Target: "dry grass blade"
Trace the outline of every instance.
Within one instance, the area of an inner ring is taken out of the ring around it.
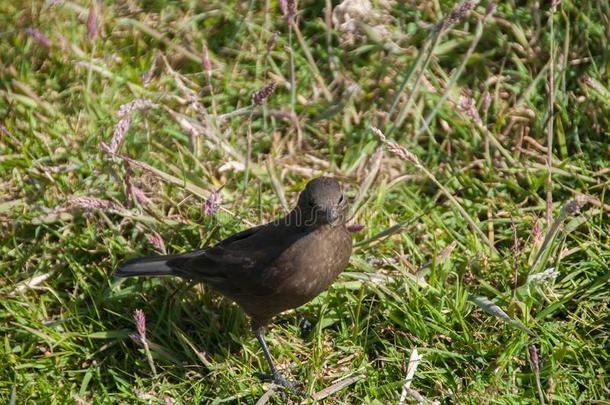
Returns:
[[[549,23],[550,25],[550,52],[549,69],[548,90],[549,94],[548,105],[548,111],[549,115],[547,133],[547,154],[546,158],[547,174],[545,185],[546,189],[546,222],[548,228],[553,221],[552,215],[553,197],[552,165],[553,151],[554,127],[555,89],[554,78],[555,72],[555,68],[554,21],[554,15],[556,8],[554,0],[551,6]]]
[[[199,122],[183,114],[177,112],[167,107],[164,107],[165,111],[170,115],[175,122],[179,124],[184,131],[192,137],[202,137],[207,147],[211,149],[216,149],[219,145],[225,154],[226,153],[241,163],[245,162],[245,157],[224,139],[216,134],[214,130],[209,130]]]
[[[414,347],[411,352],[407,369],[405,380],[400,398],[398,404],[401,405],[405,403],[407,395],[416,371],[419,364],[421,360],[421,357],[418,352],[416,347]]]
[[[192,183],[174,176],[152,166],[144,162],[136,160],[126,156],[118,154],[112,155],[132,164],[133,166],[138,167],[151,174],[161,180],[184,188],[193,194],[205,200],[210,196],[211,192],[203,189],[197,186]]]
[[[161,33],[157,31],[149,26],[137,20],[132,19],[128,18],[123,18],[118,21],[118,25],[129,25],[161,42],[165,45],[170,49],[175,51],[194,62],[199,63],[201,59],[196,53],[191,51],[180,45],[173,42]],[[217,64],[220,63],[216,60],[213,61]]]
[[[499,257],[499,255],[493,244],[470,215],[466,211],[459,202],[445,186],[439,182],[432,172],[431,172],[423,165],[421,163],[416,155],[409,151],[403,146],[389,140],[385,136],[380,130],[374,127],[371,127],[372,131],[387,145],[389,150],[403,160],[411,162],[431,180],[449,200],[467,222],[471,228],[485,243],[489,248],[492,254]]]
[[[22,282],[15,287],[14,290],[9,293],[10,296],[18,295],[22,293],[27,290],[35,288],[50,277],[52,274],[51,272],[42,274],[33,277],[28,280]]]
[[[347,273],[343,273],[342,277],[364,281],[366,281],[374,284],[381,285],[387,284],[394,281],[396,279],[389,275],[382,274],[376,273],[368,273],[351,271]]]
[[[413,75],[419,66],[424,55],[427,53],[425,66],[430,59],[435,47],[438,42],[441,31],[439,30],[432,30],[430,33],[423,47],[419,51],[414,61],[412,61],[398,90],[395,95],[391,106],[387,114],[388,118],[392,117],[396,108],[397,108],[403,93],[405,90]],[[409,105],[417,85],[413,85],[405,103],[404,111],[408,105]],[[424,67],[415,82],[418,83],[423,73]],[[392,132],[396,125],[394,125],[388,130],[388,134]]]
[[[124,160],[148,172],[163,181],[169,183],[185,188],[188,191],[205,201],[211,196],[211,192],[203,189],[188,181],[164,172],[145,163],[128,157],[123,155],[115,154],[114,156]],[[233,216],[237,215],[226,208],[221,206],[219,209]],[[242,221],[249,226],[255,225],[249,221],[242,218]]]
[[[283,209],[287,212],[291,211],[288,203],[281,183],[276,174],[274,165],[271,157],[266,160],[266,166],[271,182],[271,184],[282,205]]]
[[[453,240],[449,245],[439,252],[435,259],[436,260],[431,260],[422,265],[418,270],[417,273],[418,276],[422,276],[426,274],[434,263],[437,265],[444,263],[450,256],[453,251],[457,245],[457,241]]]
[[[416,93],[423,78],[437,46],[441,38],[446,31],[454,25],[471,10],[474,5],[474,1],[464,1],[455,7],[449,15],[444,18],[432,29],[424,46],[419,52],[394,99],[392,106],[387,117],[391,117],[393,112],[397,105],[400,96],[409,82],[412,75],[419,66],[424,53],[426,55],[404,103],[398,114],[395,118],[395,122],[388,130],[388,134],[392,134],[394,130],[401,127],[413,102]]]
[[[207,369],[212,369],[213,365],[207,357],[199,350],[195,346],[187,336],[179,329],[174,325],[174,329],[182,341],[189,346],[196,356]]]
[[[438,112],[449,96],[451,90],[462,74],[467,64],[475,50],[482,36],[484,24],[491,15],[492,14],[487,14],[484,18],[477,23],[476,32],[469,48],[466,52],[459,67],[454,71],[448,83],[447,83],[445,91],[434,107],[426,117],[422,126],[415,136],[416,139],[420,137],[424,132],[428,130],[430,124]]]
[[[358,193],[354,199],[352,203],[348,217],[352,217],[358,210],[361,204],[367,193],[374,181],[380,169],[383,156],[383,150],[380,146],[371,157],[369,161],[368,167],[367,174],[360,186]]]
[[[200,101],[198,96],[196,92],[190,88],[185,84],[186,78],[174,70],[171,65],[168,61],[164,54],[160,54],[163,60],[166,68],[173,78],[177,86],[181,92],[183,96],[187,101],[189,105],[195,112],[203,117],[205,117],[208,122],[211,122],[208,114],[206,109]]]
[[[262,395],[256,403],[255,405],[263,405],[267,404],[270,399],[276,394],[276,390],[274,386],[272,386]]]
[[[0,214],[6,213],[10,212],[14,210],[21,209],[26,203],[25,198],[20,198],[22,199],[17,199],[13,200],[0,202]]]
[[[342,390],[346,387],[351,385],[365,377],[362,375],[356,375],[346,378],[342,379],[334,383],[330,386],[320,391],[319,391],[312,395],[312,398],[317,401],[321,400],[330,396]]]
[[[298,41],[306,57],[306,59],[314,77],[318,84],[325,98],[328,102],[332,101],[332,95],[326,84],[323,79],[321,74],[309,49],[308,45],[300,31],[297,24],[292,24],[292,27],[296,35]]]
[[[413,223],[423,216],[424,214],[420,215],[405,221],[403,221],[387,228],[370,238],[359,242],[354,245],[356,248],[368,245],[374,242],[379,241],[399,232],[409,225]]]

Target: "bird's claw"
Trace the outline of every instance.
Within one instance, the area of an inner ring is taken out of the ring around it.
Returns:
[[[272,382],[276,385],[286,389],[294,393],[302,396],[305,392],[297,388],[305,385],[301,382],[288,380],[279,373],[269,374],[261,373],[257,373],[258,378],[264,381],[268,381]]]

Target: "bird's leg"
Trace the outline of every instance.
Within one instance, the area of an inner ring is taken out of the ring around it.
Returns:
[[[258,327],[254,329],[255,335],[263,351],[264,356],[269,366],[271,371],[271,375],[259,373],[259,377],[263,380],[269,380],[280,386],[285,387],[293,391],[297,392],[299,391],[294,388],[302,384],[299,382],[286,380],[277,369],[274,363],[264,338],[264,327]]]

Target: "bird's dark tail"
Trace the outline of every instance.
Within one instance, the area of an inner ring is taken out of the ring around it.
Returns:
[[[174,273],[173,269],[167,265],[167,261],[176,256],[155,256],[157,257],[136,258],[127,261],[121,265],[114,276],[121,277],[146,276],[152,276],[173,275]]]

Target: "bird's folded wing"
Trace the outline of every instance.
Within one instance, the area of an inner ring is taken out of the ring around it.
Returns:
[[[230,249],[226,249],[233,243],[240,240],[246,239],[257,233],[261,227],[254,227],[238,233],[224,240],[212,247],[196,251],[183,254],[175,257],[168,261],[168,265],[175,269],[190,275],[194,278],[217,277],[224,277],[226,272],[227,267],[240,268],[248,265],[249,261],[248,257],[241,254],[232,254]]]
[[[257,276],[269,268],[280,255],[301,237],[305,234],[302,231],[282,224],[270,223],[241,232],[201,252],[195,256],[174,259],[167,264],[189,275],[194,279],[200,279],[204,282],[213,278],[217,282],[223,278],[236,281],[246,279],[250,282],[256,284],[265,278]],[[252,286],[260,289],[265,286]]]

